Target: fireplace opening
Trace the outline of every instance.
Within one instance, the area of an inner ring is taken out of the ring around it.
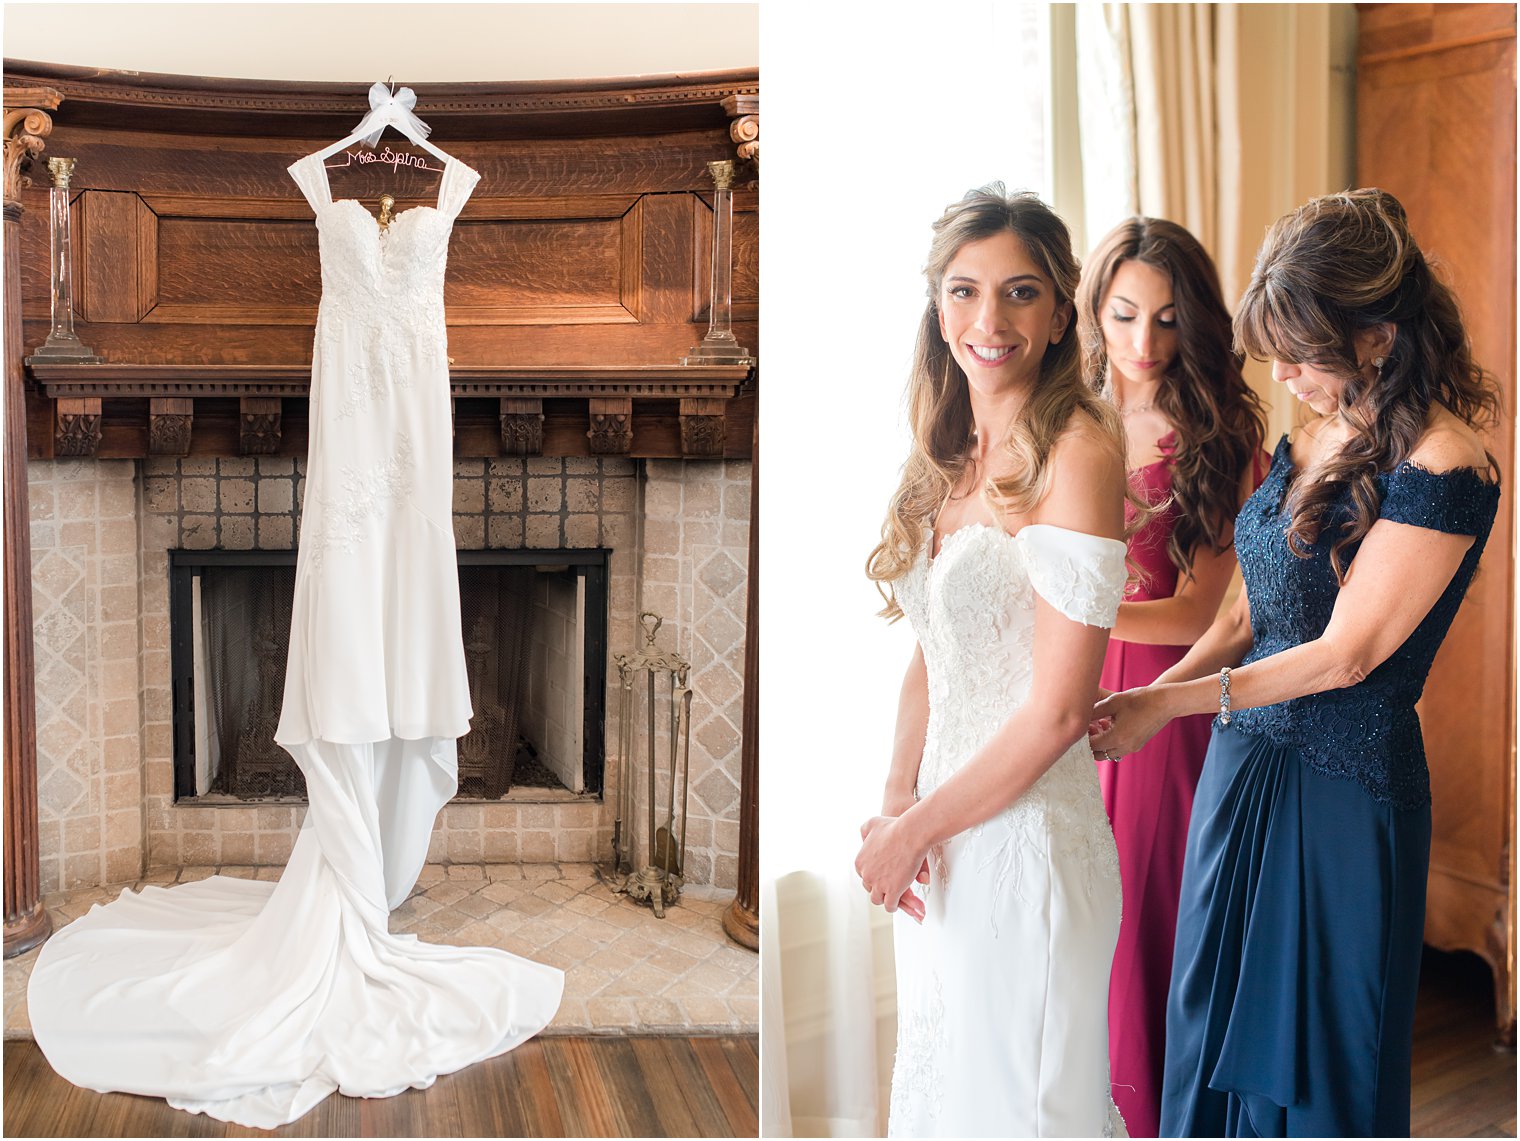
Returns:
[[[461,625],[472,706],[471,731],[459,741],[459,801],[555,801],[601,795],[603,781],[606,672],[607,551],[578,549],[459,552]],[[283,696],[295,573],[295,552],[169,551],[174,731],[175,800],[200,803],[305,800],[304,779],[291,757],[273,741]]]

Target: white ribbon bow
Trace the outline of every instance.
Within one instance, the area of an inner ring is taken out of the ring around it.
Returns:
[[[392,94],[384,82],[375,82],[369,92],[370,110],[361,121],[355,131],[369,147],[375,147],[387,126],[392,126],[416,142],[430,135],[430,127],[412,112],[417,99],[411,88],[403,87]]]

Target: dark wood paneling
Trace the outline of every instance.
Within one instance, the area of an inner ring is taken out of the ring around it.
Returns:
[[[494,324],[620,323],[637,321],[640,249],[626,241],[625,228],[637,235],[639,219],[621,215],[535,222],[475,221],[458,226],[449,254],[450,269],[446,303],[451,323]]]
[[[752,73],[733,76],[525,85],[428,85],[417,93],[434,141],[480,171],[482,179],[453,233],[446,290],[451,356],[461,366],[655,365],[677,362],[706,332],[707,250],[707,162],[734,155],[723,99],[758,90]],[[320,286],[317,226],[285,167],[349,127],[337,110],[363,110],[363,85],[267,84],[107,73],[26,64],[67,82],[49,151],[74,158],[80,235],[80,336],[110,364],[307,365]],[[438,174],[379,163],[353,163],[331,172],[332,193],[374,210],[381,191],[397,197],[397,210],[435,202]],[[24,344],[33,346],[47,336],[48,244],[44,190],[31,189],[21,237]],[[735,332],[747,346],[758,345],[758,195],[746,189],[736,194]],[[98,455],[146,437],[146,419],[113,424],[107,407]],[[196,405],[192,453],[211,440],[233,439]],[[58,434],[54,416],[28,416],[47,435],[28,438],[32,456],[50,455]],[[635,411],[634,437],[664,438],[663,414]],[[562,437],[546,424],[545,448]]]
[[[733,194],[732,277],[732,321],[736,325],[757,320],[759,304],[759,224],[758,193],[754,190],[736,189]],[[703,323],[710,322],[709,306],[711,292],[710,269],[712,225],[711,193],[701,195],[693,216],[693,262],[690,273],[692,284],[691,319]],[[753,351],[756,345],[740,340]]]
[[[159,220],[158,306],[148,317],[153,322],[177,321],[215,326],[224,323],[313,323],[320,284],[316,228],[308,221],[162,216]]]
[[[78,225],[76,252],[77,311],[86,322],[139,322],[155,303],[157,284],[157,218],[136,193],[93,190],[80,193],[74,200],[74,217]]]
[[[1426,940],[1441,948],[1470,948],[1494,968],[1500,1023],[1513,1034],[1514,919],[1509,870],[1512,859],[1515,775],[1514,570],[1513,562],[1515,359],[1515,8],[1507,5],[1376,5],[1360,7],[1358,87],[1358,184],[1386,187],[1403,201],[1418,241],[1458,296],[1477,359],[1494,374],[1504,395],[1505,418],[1488,437],[1488,450],[1499,459],[1504,486],[1498,517],[1477,577],[1437,658],[1420,709],[1431,772],[1434,829]]]
[[[1358,52],[1360,61],[1374,66],[1391,60],[1429,56],[1433,47],[1464,47],[1494,41],[1513,40],[1515,27],[1515,14],[1513,5],[1454,3],[1409,3],[1362,5]]]

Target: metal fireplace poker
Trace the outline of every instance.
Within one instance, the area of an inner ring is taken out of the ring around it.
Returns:
[[[656,649],[655,638],[663,619],[649,611],[638,616],[646,644],[636,653],[614,655],[620,679],[617,811],[613,829],[613,890],[650,905],[657,917],[664,918],[664,908],[677,902],[683,883],[688,812],[690,736],[692,692],[688,685],[689,663],[677,653]],[[668,724],[667,748],[659,749],[659,728]],[[642,785],[647,803],[640,805],[635,792]],[[635,726],[642,693],[643,725]],[[643,780],[636,771],[641,755],[644,759]],[[665,792],[662,823],[660,819],[662,787]],[[637,819],[647,824],[642,831],[634,826]],[[635,745],[640,732],[645,739]]]

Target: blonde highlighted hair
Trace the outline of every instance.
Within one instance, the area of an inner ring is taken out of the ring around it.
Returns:
[[[1032,192],[1008,193],[1000,182],[970,191],[937,220],[925,270],[928,300],[920,323],[908,384],[908,413],[913,443],[877,543],[867,559],[866,572],[887,600],[881,615],[894,620],[902,614],[891,585],[911,568],[924,544],[923,529],[966,475],[974,426],[967,379],[941,333],[939,312],[944,276],[963,245],[1011,232],[1053,287],[1058,307],[1074,304],[1080,272],[1065,223]],[[1010,475],[986,483],[982,488],[997,516],[1028,513],[1050,490],[1050,451],[1078,411],[1102,428],[1118,451],[1122,437],[1118,413],[1083,381],[1079,341],[1070,325],[1066,333],[1044,351],[1035,388],[1012,422],[1001,445],[1012,462]]]

